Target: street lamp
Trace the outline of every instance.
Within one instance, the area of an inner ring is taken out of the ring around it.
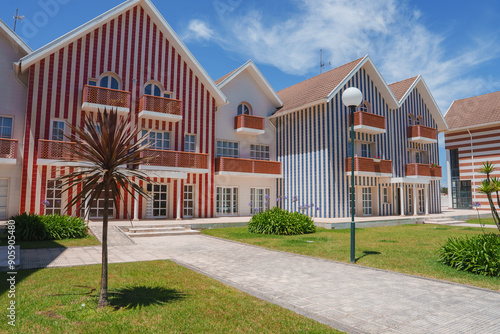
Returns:
[[[354,218],[355,212],[354,203],[355,205],[354,196],[354,141],[355,137],[354,126],[354,116],[355,108],[361,104],[363,97],[362,93],[359,89],[354,87],[350,87],[345,90],[342,95],[342,101],[345,106],[349,108],[350,112],[351,125],[350,129],[351,149],[351,190],[350,194],[351,214],[351,239],[350,260],[351,264],[355,262],[355,225]]]

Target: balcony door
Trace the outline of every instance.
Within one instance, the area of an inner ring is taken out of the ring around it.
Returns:
[[[8,194],[8,190],[9,180],[7,179],[0,179],[0,219],[7,219],[7,212]]]
[[[238,214],[238,187],[217,187],[216,200],[216,212],[218,216],[230,216]]]
[[[168,186],[164,184],[148,184],[147,189],[151,196],[147,199],[146,216],[148,218],[166,218],[168,210]]]
[[[364,216],[371,216],[372,214],[372,193],[371,188],[367,187],[363,187],[362,190],[363,213]]]

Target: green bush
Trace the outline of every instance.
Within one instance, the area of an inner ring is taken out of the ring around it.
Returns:
[[[500,235],[489,233],[470,237],[450,238],[444,244],[439,251],[439,261],[458,270],[471,272],[476,274],[488,276],[500,276]]]
[[[85,221],[78,217],[54,215],[39,215],[31,213],[24,213],[10,217],[10,220],[15,220],[15,231],[16,241],[28,241],[51,240],[55,240],[75,238],[82,238],[87,236],[87,227]]]
[[[298,212],[291,212],[275,207],[273,209],[260,213],[254,215],[248,224],[249,232],[263,234],[288,235],[292,235],[313,233],[317,230],[311,218]]]

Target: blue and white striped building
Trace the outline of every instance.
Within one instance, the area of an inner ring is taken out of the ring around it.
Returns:
[[[305,206],[304,212],[312,216],[327,218],[349,217],[350,161],[349,111],[341,102],[342,91],[349,87],[356,87],[362,90],[364,101],[355,114],[355,200],[357,216],[415,215],[440,212],[440,189],[441,167],[437,166],[439,160],[437,138],[437,132],[445,129],[446,124],[428,88],[420,76],[389,85],[383,79],[368,55],[367,56],[277,92],[284,106],[270,117],[276,128],[277,160],[282,162],[283,178],[277,181],[278,193],[287,198],[280,204],[287,209],[296,210]]]

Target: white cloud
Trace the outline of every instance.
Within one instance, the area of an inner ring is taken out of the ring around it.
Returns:
[[[197,19],[192,19],[194,20],[189,21],[188,25],[187,30],[184,34],[183,39],[188,40],[194,39],[199,41],[200,40],[208,41],[215,37],[215,32],[209,27],[208,23]]]
[[[487,43],[477,43],[474,47],[460,53],[458,47],[450,51],[443,46],[445,37],[432,32],[419,21],[424,14],[417,9],[408,7],[405,0],[349,0],[296,0],[289,3],[295,10],[286,12],[293,14],[285,18],[278,12],[264,12],[251,8],[246,4],[237,3],[229,10],[218,13],[220,22],[216,33],[208,28],[208,32],[204,34],[203,25],[190,24],[190,31],[201,31],[200,36],[212,37],[218,35],[216,42],[228,50],[240,53],[258,62],[274,66],[286,73],[301,75],[317,72],[319,64],[319,50],[323,49],[326,62],[331,61],[335,67],[370,53],[370,55],[386,80],[390,83],[421,74],[429,85],[436,100],[444,112],[454,99],[471,96],[471,85],[493,84],[498,88],[500,83],[487,79],[467,75],[472,67],[494,58],[500,44],[492,40]]]

